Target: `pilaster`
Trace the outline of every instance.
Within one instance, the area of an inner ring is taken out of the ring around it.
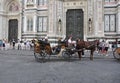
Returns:
[[[2,26],[3,28],[2,23],[2,16],[0,14],[0,26],[1,24],[0,31],[0,39],[2,39],[2,34],[1,36],[2,32]]]
[[[38,16],[34,15],[33,20],[33,32],[36,32],[37,28],[36,30],[37,25],[36,27],[37,22],[36,24],[37,17]]]
[[[63,22],[64,24],[63,19],[63,4],[62,0],[57,0],[56,6],[58,7],[56,8],[57,14],[56,23],[57,25],[56,30],[56,34],[58,34],[58,36],[62,36],[64,32],[63,27]]]
[[[54,21],[55,15],[54,17],[55,12],[54,14],[55,10],[54,12],[55,7],[55,3],[54,5],[55,1],[56,0],[49,0],[49,26],[48,31],[49,35],[53,34],[54,32],[54,23],[55,25]]]
[[[93,14],[94,10],[93,12],[94,4],[93,0],[88,0],[88,2],[86,3],[88,3],[87,7],[88,11],[87,10],[88,14],[87,23],[88,23],[87,30],[88,36],[94,35],[94,31],[93,33],[94,29],[93,25],[94,23],[93,24],[93,19],[94,15]]]
[[[103,37],[104,35],[104,27],[103,14],[103,1],[101,0],[94,0],[94,22],[93,20],[94,24],[94,36],[97,37]]]
[[[26,32],[27,28],[27,24],[26,19],[27,19],[25,15],[24,17],[24,21],[23,19],[24,24],[23,27],[24,27],[23,32]]]
[[[120,22],[119,24],[120,20],[120,11],[119,9],[117,18],[118,22],[116,23],[117,25],[117,31],[119,32],[116,32],[120,34]]]

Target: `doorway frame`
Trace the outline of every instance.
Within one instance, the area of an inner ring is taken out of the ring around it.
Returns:
[[[63,33],[64,35],[62,36],[66,36],[66,13],[68,9],[82,9],[84,14],[83,13],[84,19],[83,18],[84,23],[83,25],[83,29],[84,33],[83,31],[84,35],[83,39],[86,40],[87,40],[87,32],[88,28],[87,30],[88,26],[88,22],[87,24],[88,20],[86,19],[88,19],[87,6],[88,5],[83,5],[85,6],[74,6],[76,7],[70,6],[64,6],[63,13]],[[86,1],[85,0],[85,2],[86,2]]]
[[[83,27],[84,26],[84,13],[82,9],[68,9],[66,13],[66,37],[68,38],[70,36],[70,34],[69,35],[67,34],[68,33],[68,28],[70,30],[70,27],[67,27],[67,23],[71,22],[68,20],[67,19],[69,19],[69,18],[67,18],[69,15],[68,13],[71,13],[71,15],[70,16],[75,17],[75,18],[71,19],[77,22],[77,25],[78,25],[78,22],[79,22],[79,23],[81,26],[78,27],[78,26],[73,25],[74,30],[76,27],[77,31],[81,31],[76,34],[76,30],[73,31],[73,34],[71,34],[72,35],[74,36],[74,38],[80,38],[80,39],[84,39],[84,27]],[[73,12],[74,14],[79,14],[77,16],[80,16],[80,18],[82,18],[81,20],[78,21],[77,19],[79,18],[76,18],[76,16],[72,14]],[[73,21],[71,21],[72,23]],[[81,34],[82,36],[80,36]],[[75,23],[76,24],[75,22],[73,24]],[[79,21],[80,21],[80,22]],[[75,32],[74,32],[75,31]],[[75,35],[74,34],[75,34]],[[75,36],[76,35],[76,36]]]

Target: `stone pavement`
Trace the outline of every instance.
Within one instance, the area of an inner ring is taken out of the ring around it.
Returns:
[[[96,53],[94,54],[94,58],[95,57],[93,61],[90,61],[89,57],[88,52],[85,52],[85,57],[81,59],[81,61],[78,60],[80,59],[74,59],[69,61],[65,60],[53,60],[47,61],[44,63],[40,63],[36,61],[33,55],[33,51],[29,50],[15,50],[9,49],[11,50],[0,50],[0,83],[120,83],[120,62],[114,59],[112,55],[112,52],[109,52],[109,56],[108,57],[104,56],[100,56]]]

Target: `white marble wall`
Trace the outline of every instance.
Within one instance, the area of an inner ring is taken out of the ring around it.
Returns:
[[[93,15],[94,17],[93,12],[94,4],[93,0],[88,0],[87,4],[88,2],[88,8],[87,6],[88,10],[87,13],[88,11],[88,20],[87,18],[88,22],[87,21],[88,24],[88,33],[87,31],[88,35],[92,35],[94,30],[93,23]],[[89,19],[91,19],[91,22],[89,22]]]
[[[63,2],[63,21],[64,19],[63,26],[64,27],[63,30],[64,31],[63,34],[64,32],[66,36],[66,13],[68,9],[82,9],[84,13],[84,20],[83,24],[84,22],[83,26],[85,27],[83,27],[84,31],[84,39],[88,38],[87,37],[87,35],[88,29],[87,31],[88,26],[87,22],[88,22],[87,18],[88,19],[87,4],[87,1],[85,0],[77,0],[73,1],[75,0],[70,1],[68,0],[69,1],[65,0],[67,1]]]
[[[117,25],[118,29],[117,27],[118,30],[117,30],[120,35],[120,10],[118,10],[118,14],[117,19],[118,20]]]
[[[2,39],[2,34],[1,36],[2,32],[2,16],[0,16],[0,26],[1,24],[0,31],[0,39]]]
[[[102,0],[94,0],[94,36],[97,37],[103,37],[104,35],[104,27],[103,14],[103,4]]]
[[[31,15],[33,18],[33,32],[31,32],[37,34],[37,29],[36,24],[37,16],[48,16],[48,30],[46,34],[50,37],[55,37],[62,36],[66,35],[66,11],[69,9],[82,9],[84,12],[84,39],[92,37],[103,37],[105,33],[104,32],[104,21],[103,16],[105,12],[103,10],[103,1],[105,0],[48,0],[49,2],[48,7],[43,8],[44,9],[46,9],[46,11],[36,11],[38,10],[42,10],[42,6],[37,8],[37,0],[34,0],[33,5],[28,8],[27,8],[26,1],[28,0],[24,0],[24,2],[25,6],[22,8],[29,9],[31,9],[29,13],[28,10],[24,10],[24,14],[23,25],[22,27],[22,21],[20,13],[17,16],[16,13],[10,14],[14,16],[12,16],[6,17],[7,14],[2,15],[4,14],[2,13],[6,11],[4,10],[3,12],[3,4],[2,5],[0,1],[0,26],[3,26],[1,27],[0,28],[0,39],[9,37],[8,36],[8,23],[9,19],[13,19],[14,18],[18,19],[19,22],[18,27],[19,30],[18,37],[21,38],[21,28],[23,28],[23,33],[24,35],[27,31],[27,15]],[[118,14],[117,15],[117,34],[119,34],[120,32],[120,7],[118,7],[116,11],[114,13]],[[88,26],[88,19],[91,18],[92,20],[92,26],[91,33],[89,33]],[[59,22],[58,24],[59,19],[61,19],[61,26],[59,26]],[[59,27],[61,27],[61,31],[59,34]],[[120,4],[120,0],[119,1],[117,4]],[[6,8],[4,8],[4,9],[8,9]],[[107,12],[110,13],[112,12]],[[4,4],[6,5],[8,4]],[[8,6],[4,6],[6,7]]]
[[[105,7],[104,10],[104,14],[106,14],[110,16],[110,22],[109,20],[110,24],[110,27],[111,25],[113,29],[116,29],[116,31],[107,33],[108,32],[103,33],[106,34],[111,35],[112,38],[112,35],[114,39],[114,36],[114,35],[119,34],[120,34],[120,5],[119,7],[120,3],[120,0],[116,0],[118,1],[111,3],[107,3],[103,6]],[[111,15],[115,15],[116,16],[116,20],[114,21],[113,22],[114,18],[113,20],[114,16]],[[119,39],[119,36],[115,36],[117,38],[118,37]],[[115,23],[114,24],[114,22],[115,22]],[[108,25],[108,27],[109,27],[109,26]],[[104,28],[105,28],[105,27],[104,26]]]
[[[53,26],[54,22],[54,10],[55,4],[55,0],[50,0],[49,3],[49,27],[48,32],[50,36],[53,32],[54,34],[54,24]]]

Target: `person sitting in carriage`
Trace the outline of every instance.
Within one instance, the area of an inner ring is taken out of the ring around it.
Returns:
[[[59,38],[58,39],[58,45],[57,45],[53,47],[52,48],[53,53],[59,53],[61,50],[62,42],[63,42],[61,37]]]
[[[74,41],[72,40],[72,36],[70,36],[68,40],[68,47],[72,48],[71,47],[73,48],[74,47],[76,46],[76,41]]]
[[[43,40],[45,43],[49,43],[47,35]]]

